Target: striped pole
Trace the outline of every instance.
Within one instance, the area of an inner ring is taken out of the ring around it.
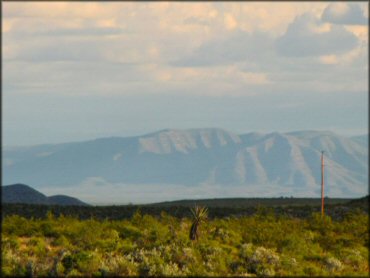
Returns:
[[[321,154],[321,213],[323,217],[324,215],[324,151],[322,151]]]

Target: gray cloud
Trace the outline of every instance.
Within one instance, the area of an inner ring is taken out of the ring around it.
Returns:
[[[179,128],[218,126],[238,130],[265,128],[287,129],[312,128],[366,128],[366,96],[368,80],[368,41],[364,40],[358,45],[358,39],[338,25],[330,24],[308,15],[296,18],[293,23],[293,16],[305,11],[310,12],[325,8],[328,4],[313,4],[310,8],[287,6],[283,13],[277,12],[275,5],[264,5],[257,9],[232,9],[231,3],[214,3],[218,12],[214,18],[209,16],[209,6],[196,10],[178,6],[162,11],[134,4],[123,8],[115,15],[116,8],[109,5],[88,12],[81,8],[74,14],[69,14],[69,6],[58,16],[60,10],[44,8],[44,13],[56,12],[53,16],[29,15],[39,10],[33,5],[16,17],[5,18],[3,26],[4,82],[5,139],[12,144],[16,142],[42,142],[50,140],[61,141],[106,136],[125,128],[125,135],[170,127]],[[224,14],[229,12],[238,23],[233,32],[225,29]],[[252,72],[266,76],[267,83],[248,83]],[[275,105],[291,107],[301,101],[306,109],[286,109],[274,110]],[[333,109],[329,112],[321,103],[323,93],[330,96],[326,101]],[[321,57],[314,56],[330,55],[334,62],[325,64]],[[289,30],[275,43],[277,37],[285,28],[290,21]],[[59,118],[54,121],[56,106],[60,106]],[[32,106],[26,96],[37,99]],[[78,98],[75,106],[71,109],[71,100]],[[45,104],[45,96],[50,96],[50,105]],[[52,107],[50,113],[42,112],[47,107]],[[132,96],[141,96],[140,100],[131,100]],[[351,28],[356,29],[367,30],[365,26]],[[23,109],[22,102],[31,110]],[[65,98],[65,104],[61,104],[60,98]],[[244,27],[248,32],[239,30]]]
[[[190,16],[192,17],[188,17],[183,20],[184,25],[185,24],[198,25],[203,25],[208,26],[209,24],[207,20],[200,18],[196,18],[198,17]]]
[[[40,30],[33,30],[24,26],[19,27],[10,34],[6,34],[10,38],[17,39],[27,37],[44,36],[48,36],[52,37],[57,36],[63,36],[68,37],[72,36],[87,37],[101,37],[113,35],[117,35],[121,34],[128,33],[125,29],[121,28],[111,27],[98,27],[88,26],[76,28],[68,28],[48,27],[46,26]]]
[[[50,39],[50,36],[40,37],[37,36],[33,37],[29,36],[23,40],[22,44],[16,46],[15,54],[3,57],[5,61],[19,62],[26,61],[37,63],[48,62],[59,62],[63,61],[80,62],[91,62],[124,63],[130,65],[137,61],[130,54],[134,48],[129,40],[123,38],[113,39],[105,39],[92,36],[78,36],[77,33],[72,33],[75,34],[71,36],[59,34]],[[12,41],[13,43],[21,40],[17,38]]]
[[[46,44],[36,43],[31,47],[25,49],[17,55],[16,59],[20,61],[31,61],[35,62],[56,61],[88,61],[101,60],[101,50],[96,44],[92,44],[91,41],[72,41],[65,39],[61,39],[59,40],[53,41]]]
[[[37,35],[58,36],[99,36],[97,37],[112,35],[123,34],[124,30],[120,28],[106,27],[103,28],[99,27],[91,27],[87,28],[60,28],[46,31],[37,33],[32,35]]]
[[[361,8],[358,4],[352,3],[332,3],[326,7],[322,15],[322,20],[328,22],[336,24],[357,25],[367,25],[369,20],[365,17]]]
[[[192,54],[182,58],[172,63],[174,66],[195,67],[222,65],[238,62],[248,61],[252,61],[257,59],[272,49],[272,38],[265,33],[259,32],[249,33],[239,30],[234,32],[226,38],[221,40],[220,39],[207,42],[200,47],[194,50]]]
[[[296,17],[294,21],[289,26],[285,34],[276,41],[276,48],[279,54],[286,56],[296,57],[313,56],[317,56],[342,53],[351,50],[358,45],[358,41],[357,37],[345,29],[341,26],[335,25],[331,26],[330,30],[316,31],[312,28],[317,28],[324,27],[321,22],[310,14],[306,13],[301,16]]]

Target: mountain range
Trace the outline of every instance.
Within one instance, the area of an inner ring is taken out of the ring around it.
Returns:
[[[88,204],[83,202],[76,198],[64,195],[57,195],[48,197],[40,192],[34,189],[27,185],[21,184],[15,184],[11,185],[2,186],[2,203],[11,203],[34,204],[54,205],[73,206],[88,206]]]
[[[168,129],[140,136],[128,137],[111,137],[82,142],[6,148],[3,149],[3,184],[20,183],[31,184],[37,188],[68,187],[72,187],[87,181],[92,178],[98,178],[107,183],[124,185],[151,184],[181,185],[188,187],[196,187],[202,185],[215,185],[231,189],[235,186],[266,188],[269,192],[274,190],[274,186],[295,189],[310,192],[318,192],[321,181],[321,168],[320,161],[321,151],[324,151],[325,167],[325,180],[328,194],[333,194],[337,197],[358,197],[368,194],[368,135],[352,137],[344,137],[328,131],[300,131],[284,133],[250,133],[238,135],[222,129],[210,128],[184,130]]]

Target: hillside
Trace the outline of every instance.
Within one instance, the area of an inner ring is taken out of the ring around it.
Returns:
[[[151,204],[145,206],[162,207],[193,207],[194,205],[205,206],[209,208],[246,208],[262,206],[266,207],[293,206],[321,206],[321,198],[217,198],[213,199],[185,200],[180,200],[164,202],[157,203]],[[363,199],[334,198],[325,198],[325,204],[330,205],[336,205],[347,204],[350,202],[358,202]]]
[[[2,204],[10,203],[25,204],[50,205],[73,206],[89,206],[85,203],[76,198],[71,197],[64,195],[57,195],[48,197],[34,189],[29,186],[22,184],[14,184],[12,185],[2,186]]]
[[[237,187],[266,189],[266,193],[273,193],[279,196],[288,192],[302,192],[308,196],[318,196],[320,180],[320,154],[323,149],[325,154],[327,194],[339,197],[357,197],[367,194],[368,174],[368,147],[357,140],[337,135],[331,132],[303,131],[284,133],[250,133],[239,135],[220,129],[164,130],[141,136],[123,138],[119,137],[105,138],[84,142],[5,149],[3,153],[4,161],[3,180],[6,184],[19,182],[34,184],[36,188],[54,187],[59,186],[75,188],[93,178],[108,184],[113,184],[122,188],[126,185],[181,185],[193,188],[203,185],[215,185],[232,190]]]
[[[351,137],[351,139],[365,146],[368,146],[369,142],[368,139],[368,135],[358,135],[360,136],[355,136]]]
[[[22,184],[12,184],[14,185],[3,186],[2,189],[2,203],[16,203],[37,204],[48,204],[48,197],[34,189],[26,185]]]

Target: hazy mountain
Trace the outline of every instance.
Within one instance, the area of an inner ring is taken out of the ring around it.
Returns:
[[[56,195],[52,196],[49,196],[48,199],[48,204],[55,205],[70,206],[72,205],[77,206],[75,205],[83,206],[87,206],[88,204],[76,198],[64,195]]]
[[[46,204],[48,203],[48,199],[45,195],[30,187],[26,185],[20,184],[16,184],[12,185],[4,186],[2,188],[2,202],[5,203],[18,203],[39,204]]]
[[[368,147],[358,139],[339,136],[331,132],[303,131],[284,133],[251,133],[239,135],[220,129],[191,129],[189,130],[165,130],[141,136],[121,138],[120,137],[104,138],[85,142],[4,149],[3,154],[3,182],[8,183],[22,182],[35,185],[37,188],[59,186],[73,186],[93,177],[98,177],[109,183],[130,184],[178,184],[195,187],[201,184],[229,186],[254,186],[277,185],[291,188],[316,189],[320,181],[320,160],[321,150],[325,150],[326,178],[329,192],[344,196],[359,196],[367,192],[368,176]]]
[[[351,139],[367,147],[368,147],[369,140],[368,142],[368,140],[369,136],[367,135],[358,135],[360,136],[355,136],[351,137]]]
[[[13,203],[36,204],[59,205],[71,205],[84,206],[89,205],[75,198],[63,195],[59,195],[53,196],[48,197],[38,191],[34,189],[29,186],[22,184],[14,184],[12,185],[2,186],[2,203]]]

